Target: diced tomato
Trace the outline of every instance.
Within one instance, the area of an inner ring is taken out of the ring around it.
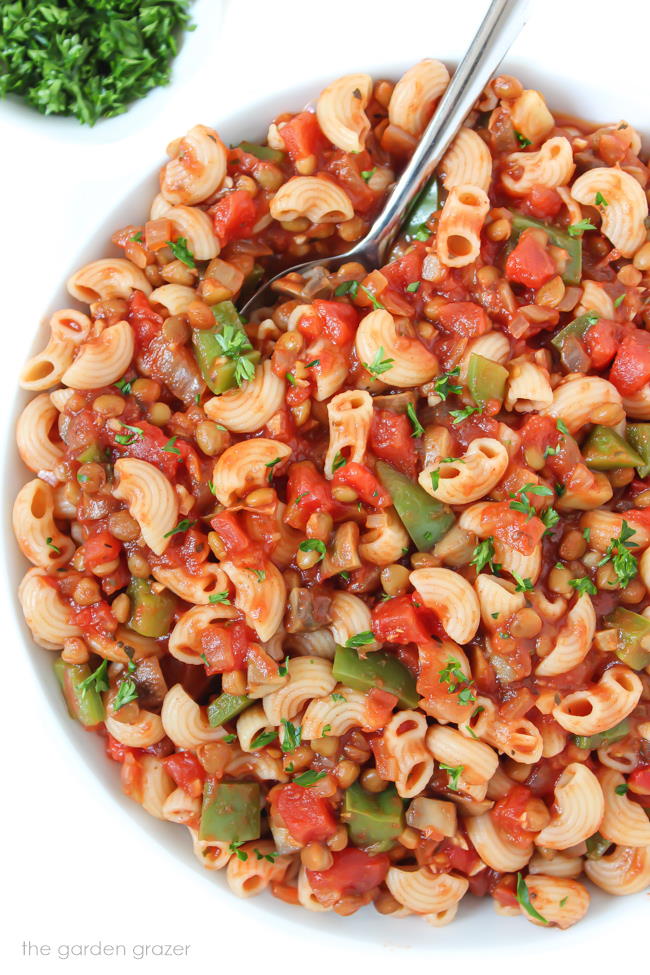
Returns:
[[[317,155],[327,147],[328,143],[320,129],[315,114],[306,111],[297,114],[288,122],[281,126],[280,134],[290,159],[295,163],[313,155]]]
[[[414,595],[403,595],[377,604],[372,611],[372,631],[378,641],[401,644],[414,643],[418,645],[429,643],[432,639],[432,628],[433,622],[431,614],[423,608],[414,606]]]
[[[355,462],[348,462],[336,471],[332,480],[332,485],[344,485],[352,488],[357,494],[363,503],[375,508],[383,508],[391,505],[391,498],[389,494],[369,468],[362,464]]]
[[[338,150],[328,158],[326,169],[336,177],[336,180],[349,198],[355,211],[363,214],[370,209],[378,196],[361,176],[361,172],[372,168],[372,161],[368,152],[353,154]]]
[[[345,849],[332,854],[334,862],[329,869],[320,871],[312,870],[307,871],[310,885],[318,897],[325,895],[338,895],[339,898],[345,895],[361,895],[369,892],[382,883],[386,876],[390,863],[388,856],[383,854],[373,856],[353,847],[346,847]]]
[[[650,765],[638,765],[628,777],[628,785],[631,791],[635,792],[641,795],[650,796]]]
[[[122,546],[108,531],[101,531],[86,540],[83,544],[84,564],[85,568],[91,571],[98,566],[114,561],[120,554]]]
[[[409,294],[405,289],[421,279],[423,262],[426,252],[426,245],[422,243],[417,243],[403,256],[391,262],[380,269],[387,281],[389,286],[399,292]]]
[[[317,299],[312,304],[322,324],[322,334],[337,346],[343,346],[352,342],[355,336],[359,321],[359,314],[355,307],[345,302],[337,301],[329,301]]]
[[[177,440],[175,446],[179,453],[163,449],[169,442],[170,438],[159,428],[145,420],[139,420],[131,425],[138,430],[130,430],[126,427],[122,427],[116,430],[106,428],[106,435],[113,449],[118,455],[138,458],[152,464],[160,469],[169,480],[174,477],[181,459],[180,447]],[[127,440],[122,444],[120,440]]]
[[[398,702],[397,696],[380,688],[374,687],[368,693],[366,699],[366,723],[363,727],[369,730],[378,730],[384,727],[390,718],[393,710]]]
[[[618,349],[618,336],[619,326],[614,322],[600,318],[594,325],[589,327],[584,336],[584,343],[591,359],[592,368],[603,369],[614,357]]]
[[[110,734],[107,734],[105,747],[107,756],[112,760],[120,763],[124,762],[126,756],[138,751],[122,744]]]
[[[194,753],[189,751],[182,751],[169,756],[163,760],[164,768],[177,785],[181,788],[190,796],[196,798],[202,794],[204,781],[207,773]]]
[[[139,348],[146,347],[153,338],[159,333],[163,323],[162,317],[154,311],[143,292],[135,290],[128,299],[127,319],[133,329],[136,343]]]
[[[517,244],[508,257],[506,262],[505,271],[508,280],[536,290],[556,275],[556,268],[549,254],[535,237],[528,231],[523,231]]]
[[[465,849],[446,837],[442,841],[438,847],[437,854],[445,855],[448,865],[447,869],[452,869],[467,875],[478,867],[480,863],[480,858],[474,849]]]
[[[609,378],[621,394],[625,396],[639,391],[650,379],[650,334],[635,330],[625,336],[619,346],[617,354],[609,374]]]
[[[214,517],[211,521],[211,526],[219,536],[225,547],[229,557],[239,555],[251,547],[251,541],[241,526],[236,512],[225,510]]]
[[[522,209],[536,219],[543,219],[556,216],[562,207],[563,203],[561,196],[555,189],[539,185],[535,185],[524,199]]]
[[[498,881],[491,891],[492,896],[502,907],[509,908],[519,908],[519,903],[516,896],[514,875],[504,875]]]
[[[235,190],[228,193],[218,201],[209,211],[213,221],[215,233],[219,240],[222,248],[233,240],[250,237],[258,217],[256,206],[252,196],[244,190]]]
[[[208,662],[206,666],[206,673],[210,675],[218,673],[224,673],[242,669],[246,662],[249,650],[253,641],[251,637],[252,631],[243,623],[239,622],[209,624],[201,631],[200,638],[201,650]]]
[[[411,424],[406,414],[399,414],[388,410],[374,409],[369,438],[370,449],[375,456],[386,461],[396,469],[414,479],[416,474],[418,457],[413,436]]]
[[[71,613],[71,621],[85,631],[89,631],[106,636],[111,635],[117,628],[118,622],[112,613],[110,605],[101,599],[97,602]]]
[[[515,785],[507,795],[497,801],[490,814],[496,826],[503,831],[510,841],[518,846],[524,847],[529,846],[534,835],[523,826],[523,818],[525,814],[527,805],[532,795],[531,790],[521,785]]]
[[[540,541],[546,529],[544,523],[536,516],[530,517],[523,512],[510,509],[510,502],[492,502],[482,516],[482,523],[489,533],[524,555],[531,555]]]
[[[311,461],[302,461],[291,464],[287,485],[287,502],[283,520],[292,527],[303,531],[310,516],[316,512],[331,513],[335,506],[330,486]]]
[[[161,565],[175,568],[181,567],[191,574],[199,574],[202,570],[203,563],[208,559],[209,549],[206,538],[198,529],[191,527],[187,531],[178,533],[172,536],[169,544],[162,556],[157,557],[150,554],[149,559]]]
[[[491,323],[484,309],[479,305],[473,302],[451,302],[441,307],[438,313],[438,319],[443,329],[470,338],[479,336],[490,330]]]
[[[273,803],[292,837],[300,844],[327,840],[337,831],[337,822],[329,800],[313,792],[312,788],[306,788],[295,783],[289,783],[279,788],[273,799]]]

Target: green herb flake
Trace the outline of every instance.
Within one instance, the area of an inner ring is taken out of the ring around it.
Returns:
[[[118,691],[112,703],[112,711],[116,712],[126,705],[138,699],[138,691],[135,683],[132,679],[128,679],[121,682],[119,686]]]
[[[406,291],[410,293],[416,293],[420,287],[421,283],[420,281],[415,281],[407,285]]]
[[[298,547],[300,551],[307,552],[315,551],[319,553],[320,557],[317,561],[321,561],[325,556],[327,550],[324,542],[319,539],[313,538],[311,539],[306,539],[301,542]]]
[[[302,773],[292,780],[293,782],[305,788],[309,788],[325,777],[327,773],[323,771],[318,772],[309,768],[308,770]]]
[[[176,527],[167,533],[162,537],[167,538],[179,533],[182,533],[188,530],[196,524],[196,521],[191,521],[187,519],[182,519]]]
[[[516,583],[515,592],[525,592],[534,590],[534,586],[532,582],[529,578],[522,578],[516,571],[512,570],[511,573]]]
[[[376,171],[377,166],[373,168],[369,170],[365,170],[361,171],[361,176],[367,184]]]
[[[564,421],[560,417],[556,421],[556,427],[558,431],[568,436],[569,431]]]
[[[333,692],[330,696],[331,696],[331,700],[338,702],[346,702],[346,699],[347,700],[343,694],[337,692]]]
[[[598,566],[605,565],[610,559],[621,588],[625,588],[638,573],[638,566],[637,559],[628,549],[638,547],[636,543],[629,541],[636,531],[623,519],[619,535],[610,542],[604,555],[599,562]]]
[[[481,413],[482,409],[478,406],[468,406],[463,409],[451,411],[449,415],[454,418],[453,421],[453,425],[457,425],[467,419],[472,415],[476,413]]]
[[[344,458],[340,451],[337,451],[334,457],[332,464],[332,468],[333,472],[339,469],[347,463],[346,458]]]
[[[225,743],[231,743],[235,741],[237,737],[237,735],[233,733],[230,733],[226,735],[221,739],[220,740]]]
[[[244,841],[232,841],[229,846],[230,852],[234,854],[238,859],[244,862],[248,860],[248,853],[240,848],[243,845]]]
[[[462,392],[462,386],[454,383],[452,380],[460,374],[460,367],[457,367],[452,370],[437,377],[434,381],[434,391],[444,402],[450,394],[458,394]]]
[[[52,537],[46,537],[46,544],[55,554],[59,555],[61,554],[61,550],[57,545],[53,543]]]
[[[123,378],[113,383],[125,396],[131,393],[132,386],[132,382]]]
[[[581,237],[585,231],[598,229],[587,219],[583,219],[577,223],[569,225],[567,229],[569,236],[574,237]]]
[[[361,285],[361,289],[366,295],[369,299],[373,308],[379,310],[383,310],[386,308],[367,287]]]
[[[171,453],[176,455],[181,456],[181,452],[175,445],[178,438],[177,436],[172,436],[162,448],[163,451]]]
[[[573,588],[579,595],[585,594],[596,595],[597,593],[597,589],[593,582],[588,577],[584,577],[580,578],[576,578],[569,580],[569,586]]]
[[[109,691],[109,684],[107,671],[108,669],[108,660],[105,658],[95,671],[94,671],[77,686],[84,698],[91,688],[99,693]]]
[[[215,604],[230,605],[229,595],[228,591],[221,591],[223,592],[214,593],[209,596],[209,604]]]
[[[261,732],[251,741],[250,746],[251,750],[259,750],[277,739],[278,736],[276,730],[265,732]]]
[[[357,295],[359,287],[359,282],[355,280],[350,281],[346,281],[340,284],[334,291],[334,295],[338,297],[349,295],[354,300]]]
[[[301,744],[301,725],[295,725],[289,720],[282,718],[281,722],[284,729],[284,735],[282,739],[281,746],[282,751],[286,753],[292,751]]]
[[[141,428],[123,423],[121,423],[121,428],[129,430],[131,432],[127,434],[117,434],[115,437],[116,442],[124,446],[129,446],[145,434]]]
[[[617,308],[622,304],[625,299],[626,295],[627,294],[623,293],[614,301],[614,307]]]
[[[369,631],[364,631],[347,639],[344,645],[347,648],[357,649],[357,648],[371,644],[375,641],[374,634]]]
[[[180,261],[191,269],[196,269],[196,263],[193,255],[187,245],[188,243],[186,237],[179,237],[176,242],[168,241],[166,242],[176,259]]]
[[[526,148],[532,144],[531,140],[526,137],[521,133],[515,130],[515,135],[519,143],[522,148]]]
[[[601,192],[599,191],[595,194],[594,203],[595,206],[600,206],[607,207],[608,203]]]
[[[493,536],[489,536],[477,544],[473,551],[473,557],[469,564],[476,567],[477,574],[481,572],[487,565],[493,573],[497,574],[501,567],[499,564],[494,564],[493,560],[495,554]]]
[[[617,795],[621,796],[626,795],[629,789],[628,785],[625,782],[624,784],[620,784],[615,787],[614,791]]]
[[[449,779],[448,784],[448,788],[452,791],[458,792],[459,787],[459,780],[464,770],[464,765],[454,766],[450,766],[443,763],[439,763],[439,768],[443,771],[447,771]]]
[[[530,916],[546,925],[549,923],[534,907],[531,902],[528,887],[522,874],[518,871],[517,876],[516,897],[519,903]]]
[[[412,437],[419,437],[424,435],[424,429],[419,421],[413,404],[408,402],[407,409],[407,414],[413,429]]]
[[[363,362],[362,364],[367,371],[373,375],[377,376],[381,375],[392,368],[394,361],[393,359],[383,359],[384,351],[383,347],[380,347],[377,352],[372,363]]]

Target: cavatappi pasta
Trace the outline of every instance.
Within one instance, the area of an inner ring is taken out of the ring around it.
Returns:
[[[520,914],[534,924],[567,928],[589,909],[588,881],[612,894],[639,893],[650,883],[650,245],[647,222],[650,177],[636,132],[625,122],[594,127],[553,115],[542,94],[505,75],[493,80],[451,145],[431,185],[384,266],[285,274],[276,285],[277,301],[243,321],[236,308],[265,273],[342,251],[366,234],[450,79],[442,63],[424,59],[395,84],[358,72],[332,82],[311,110],[273,118],[265,143],[226,147],[212,128],[198,125],[170,144],[149,218],[116,231],[113,253],[73,273],[67,290],[80,307],[53,313],[42,352],[30,358],[20,382],[35,395],[18,420],[18,448],[29,473],[16,499],[12,523],[29,566],[17,594],[35,642],[51,654],[71,715],[103,737],[127,793],[154,816],[187,827],[196,857],[243,898],[269,890],[289,904],[346,915],[371,902],[383,915],[419,914],[434,927],[452,921],[465,895],[490,896],[500,914]]]

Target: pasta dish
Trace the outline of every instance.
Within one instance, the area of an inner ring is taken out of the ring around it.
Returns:
[[[424,59],[394,83],[357,73],[333,81],[310,110],[276,116],[264,140],[227,147],[213,129],[199,124],[171,144],[148,218],[116,230],[109,256],[82,266],[66,283],[73,305],[51,315],[47,345],[25,364],[20,385],[34,394],[18,420],[17,447],[31,477],[17,495],[12,518],[20,550],[31,564],[18,589],[21,607],[36,644],[50,652],[70,715],[103,740],[126,793],[154,816],[186,827],[197,858],[243,898],[267,890],[289,904],[347,915],[370,903],[384,916],[420,915],[435,927],[452,921],[464,896],[491,897],[497,912],[564,929],[586,915],[592,884],[613,895],[640,893],[650,884],[650,263],[647,169],[636,130],[626,121],[596,126],[550,112],[542,94],[503,74],[490,82],[409,215],[385,266],[290,271],[299,261],[342,253],[366,234],[450,81],[443,63]],[[265,276],[279,273],[275,303],[243,319],[238,310]]]

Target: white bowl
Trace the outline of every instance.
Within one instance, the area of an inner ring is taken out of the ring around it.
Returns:
[[[548,932],[519,919],[496,917],[490,897],[480,900],[466,897],[452,926],[435,930],[414,917],[399,920],[381,917],[370,907],[345,920],[333,914],[315,914],[283,904],[269,895],[241,902],[241,914],[263,925],[268,920],[275,928],[286,923],[291,937],[298,936],[297,928],[317,936],[322,946],[341,939],[364,943],[371,954],[373,945],[415,948],[435,947],[438,953],[453,953],[462,945],[465,960],[495,958],[525,950],[529,953],[545,952],[561,945],[566,960],[586,944],[606,943],[611,934],[619,945],[638,932],[642,919],[648,915],[645,894],[630,898],[609,898],[595,890],[588,918],[566,933]],[[111,802],[125,814],[116,817],[116,830],[133,833],[126,816],[143,826],[178,862],[206,879],[205,897],[232,899],[222,875],[208,873],[195,861],[185,829],[155,820],[121,794],[116,766],[105,759],[101,742],[68,719],[47,652],[34,646],[16,605],[11,607],[22,633],[23,652],[29,655],[35,676],[56,715],[69,745],[65,760],[79,763],[80,773],[98,779]],[[605,121],[623,117],[642,130],[647,116],[644,88],[629,86],[618,94],[611,80],[597,84],[585,81],[582,62],[573,58],[545,68],[543,54],[532,65],[523,47],[522,54],[507,61],[502,69],[519,76],[527,85],[541,88],[553,108]],[[321,85],[336,74],[320,61],[301,84],[252,103],[225,118],[204,116],[201,120],[216,127],[227,143],[261,136],[273,115],[283,110],[296,110],[311,100]],[[106,242],[114,228],[144,219],[158,182],[153,174],[125,195],[117,206],[98,201],[98,229],[71,261],[63,256],[55,262],[61,282],[81,264],[106,254]],[[1,457],[4,511],[10,512],[16,492],[27,476],[18,459],[11,434]],[[14,592],[26,566],[17,550],[10,529],[4,532],[6,571]],[[376,61],[365,59],[355,69],[368,68],[375,76],[396,77],[409,62],[393,64],[385,53]],[[17,337],[10,359],[13,376],[28,349],[43,347],[44,329],[38,335]],[[43,314],[72,303],[63,286],[38,307]],[[18,413],[29,397],[22,393],[14,400],[11,431]],[[444,57],[447,52],[432,44],[436,56]],[[193,111],[188,118],[188,127],[197,120]],[[452,60],[457,51],[453,45],[449,52]],[[180,133],[168,132],[170,138]]]

